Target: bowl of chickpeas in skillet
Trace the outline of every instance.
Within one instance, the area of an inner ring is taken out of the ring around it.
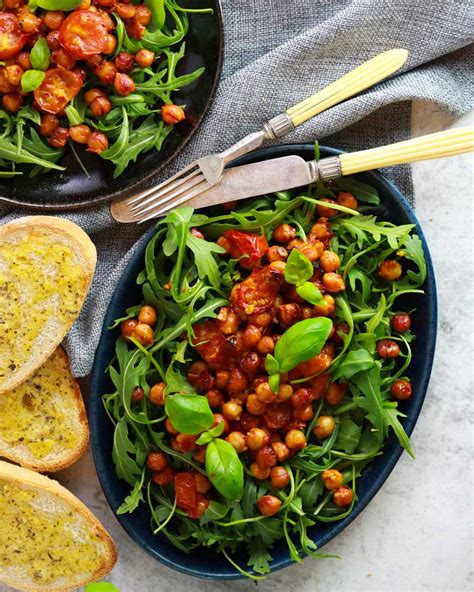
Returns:
[[[222,64],[222,20],[218,0],[36,0],[4,0],[0,15],[0,200],[40,208],[77,208],[115,197],[138,186],[165,166],[187,142],[200,123],[214,95]]]
[[[415,456],[410,440],[427,389],[436,339],[436,290],[429,252],[421,229],[408,203],[393,184],[376,171],[195,212],[181,207],[159,220],[131,261],[110,303],[93,371],[90,414],[93,451],[99,477],[109,503],[128,534],[149,553],[173,569],[202,578],[265,578],[271,572],[309,556],[324,557],[324,546],[360,513],[381,487],[402,453]],[[313,145],[289,145],[262,150],[240,160],[244,163],[293,154],[312,159]],[[340,153],[332,148],[319,147],[322,157]]]

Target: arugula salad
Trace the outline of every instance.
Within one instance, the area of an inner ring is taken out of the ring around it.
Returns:
[[[174,104],[172,94],[193,82],[202,75],[204,67],[179,76],[176,71],[179,62],[186,56],[185,40],[189,27],[188,13],[210,13],[213,9],[185,9],[174,0],[61,0],[2,0],[0,11],[0,178],[26,174],[31,176],[51,170],[65,170],[59,163],[66,150],[70,150],[81,167],[88,174],[77,150],[79,145],[114,164],[114,177],[119,176],[131,162],[135,162],[139,155],[152,149],[159,150],[175,125],[186,119],[185,105]]]
[[[186,553],[202,546],[223,554],[238,572],[258,581],[270,571],[274,543],[284,540],[292,560],[299,563],[305,555],[320,557],[311,534],[319,524],[341,520],[351,513],[357,501],[357,482],[368,463],[381,454],[392,432],[409,455],[414,455],[403,426],[403,402],[411,396],[410,370],[412,334],[410,312],[398,308],[399,297],[408,293],[422,294],[427,271],[421,241],[411,225],[394,225],[375,216],[380,197],[373,188],[350,177],[309,187],[305,192],[282,192],[209,211],[207,215],[185,208],[173,211],[160,221],[146,249],[144,268],[137,278],[144,298],[115,321],[120,330],[115,356],[108,368],[114,389],[102,399],[114,428],[113,459],[118,477],[131,487],[117,513],[134,512],[141,503],[149,507],[152,530]]]

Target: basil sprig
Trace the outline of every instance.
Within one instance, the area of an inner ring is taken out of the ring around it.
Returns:
[[[45,73],[40,70],[26,70],[22,76],[21,81],[21,87],[23,92],[31,92],[40,86],[43,81],[45,77]]]
[[[294,368],[300,363],[309,360],[320,352],[331,332],[333,324],[329,318],[325,317],[318,317],[300,321],[289,328],[280,338],[275,346],[274,355],[268,354],[265,363],[265,368],[270,375],[269,382],[270,386],[275,393],[278,389],[279,383],[279,374],[283,372],[288,372]]]
[[[206,398],[202,396],[193,394],[185,395],[177,394],[175,395],[168,395],[165,400],[165,410],[174,428],[178,431],[187,434],[194,435],[199,434],[207,430],[211,427],[214,420],[213,414]]]
[[[206,472],[211,482],[222,495],[227,498],[233,500],[238,500],[242,497],[244,484],[243,469],[242,463],[234,447],[229,442],[215,437],[207,446],[206,451]]]
[[[30,58],[31,64],[35,70],[46,70],[50,63],[50,59],[51,53],[47,42],[45,38],[39,38],[35,43],[30,53]]]
[[[308,281],[313,275],[314,271],[311,261],[302,253],[296,249],[292,249],[287,261],[284,272],[285,282],[296,285],[296,291],[299,296],[312,304],[319,305],[326,304],[320,291],[312,282]]]
[[[36,0],[36,5],[42,9],[54,11],[52,10],[70,11],[81,3],[81,0]]]

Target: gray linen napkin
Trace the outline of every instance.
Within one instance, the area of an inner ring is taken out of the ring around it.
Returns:
[[[434,101],[459,116],[471,108],[473,91],[472,62],[473,3],[469,0],[247,0],[222,0],[225,23],[226,47],[224,71],[215,101],[206,119],[186,149],[166,172],[165,178],[198,156],[223,149],[250,132],[259,129],[262,122],[325,86],[364,61],[388,49],[399,47],[409,49],[410,58],[402,73],[308,122],[289,136],[286,142],[305,142],[323,139],[324,143],[346,150],[354,150],[386,144],[408,138],[410,134],[410,101],[417,98]],[[76,222],[90,234],[98,249],[98,264],[92,287],[81,315],[70,332],[65,342],[75,376],[84,376],[90,371],[104,316],[112,291],[146,228],[120,225],[112,220],[106,206],[81,212],[58,214]],[[409,167],[397,167],[386,172],[408,198],[413,199]],[[3,209],[1,223],[32,212]]]

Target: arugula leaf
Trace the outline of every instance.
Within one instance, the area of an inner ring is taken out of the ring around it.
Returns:
[[[369,242],[369,235],[376,241],[380,241],[382,237],[386,238],[389,244],[393,249],[397,249],[400,243],[404,241],[410,231],[414,228],[414,224],[401,225],[397,226],[384,222],[378,222],[375,216],[362,216],[338,219],[334,224],[334,227],[341,227],[346,229],[357,241],[359,248],[362,248],[363,244]]]
[[[220,275],[218,265],[212,253],[224,254],[226,250],[216,244],[197,237],[189,233],[186,242],[187,247],[193,252],[195,262],[199,276],[202,279],[208,277],[210,282],[213,287],[218,288],[220,284]]]
[[[380,367],[379,363],[375,363],[375,365],[368,371],[357,374],[351,378],[351,383],[356,385],[361,392],[363,396],[354,397],[354,401],[360,407],[367,411],[367,418],[374,427],[378,446],[381,446],[386,435],[386,430],[385,417],[382,399],[380,393],[381,382],[380,373]]]
[[[337,380],[343,378],[350,378],[359,372],[372,368],[375,363],[371,354],[365,349],[359,349],[357,350],[353,350],[348,352],[338,365],[336,370],[332,375],[332,380]]]
[[[422,285],[424,283],[427,274],[426,263],[424,256],[423,246],[420,238],[416,235],[409,235],[403,242],[401,252],[398,253],[403,255],[404,257],[414,262],[418,268],[418,272],[415,272],[409,269],[406,275],[417,287]],[[397,282],[400,284],[403,282]]]
[[[351,193],[361,202],[373,205],[380,205],[380,198],[377,190],[373,187],[357,180],[351,176],[347,176],[345,177],[341,177],[332,181],[340,190]]]
[[[211,500],[207,509],[203,516],[200,520],[200,525],[203,526],[211,522],[224,518],[227,514],[229,510],[230,506],[229,500],[226,499],[224,504],[215,500]]]
[[[335,445],[336,449],[341,449],[348,454],[352,454],[356,449],[359,443],[362,429],[360,425],[357,424],[349,418],[344,418],[340,420],[340,427],[337,439]]]
[[[247,546],[249,557],[247,564],[250,567],[257,573],[262,574],[270,573],[270,562],[272,558],[265,543],[262,538],[255,538],[250,540]]]
[[[128,424],[125,417],[122,417],[115,427],[113,442],[112,456],[116,472],[118,477],[134,487],[137,479],[142,474],[142,469],[132,457],[132,455],[136,455],[136,449],[129,437],[128,432]]]
[[[143,501],[143,494],[142,490],[144,482],[145,474],[145,469],[143,469],[140,479],[135,481],[135,484],[130,494],[126,497],[121,505],[117,510],[117,514],[132,513],[138,506],[141,501]]]
[[[413,450],[411,446],[410,440],[398,418],[399,417],[407,417],[400,412],[397,408],[393,407],[388,408],[384,408],[385,417],[388,426],[392,427],[394,432],[397,437],[400,444],[408,453],[414,460],[415,457]]]

